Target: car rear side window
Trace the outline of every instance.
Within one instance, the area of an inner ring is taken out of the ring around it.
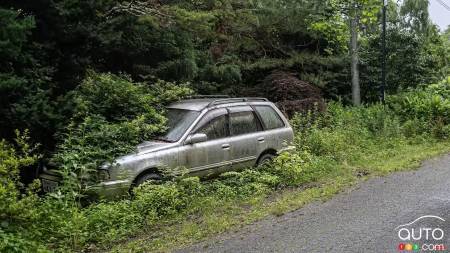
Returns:
[[[233,136],[245,134],[260,131],[261,127],[258,120],[255,115],[253,111],[244,111],[240,112],[235,112],[230,114],[230,125],[231,135]]]
[[[274,129],[281,128],[285,126],[284,122],[282,120],[278,114],[272,107],[268,106],[254,106],[255,109],[259,115],[264,125],[265,130],[269,130]]]

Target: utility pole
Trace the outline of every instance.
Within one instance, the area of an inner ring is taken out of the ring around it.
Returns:
[[[380,99],[383,104],[385,103],[385,98],[386,78],[386,28],[386,10],[387,8],[388,0],[381,0],[383,1],[382,14],[382,83],[380,87]]]
[[[352,99],[353,105],[358,106],[361,104],[360,86],[359,77],[359,70],[358,66],[359,62],[358,47],[358,17],[356,3],[353,11],[353,15],[350,15],[350,23],[351,39],[350,48],[351,59],[352,93]]]

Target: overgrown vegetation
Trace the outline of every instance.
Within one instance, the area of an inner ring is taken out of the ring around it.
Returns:
[[[123,1],[119,0],[78,1],[74,0],[44,1],[6,1],[0,3],[0,155],[0,252],[94,251],[108,249],[114,241],[128,249],[158,250],[192,241],[228,229],[242,221],[249,222],[269,214],[280,214],[314,199],[333,194],[359,177],[402,169],[411,162],[449,149],[450,121],[449,89],[450,29],[441,34],[429,18],[426,0],[389,1],[388,22],[388,100],[385,106],[376,103],[381,74],[379,10],[382,1],[368,0],[328,0],[324,1],[294,0]],[[84,188],[86,175],[95,171],[99,166],[133,150],[137,144],[165,131],[164,105],[192,93],[268,96],[290,115],[296,133],[294,154],[281,154],[273,164],[260,169],[226,173],[216,180],[203,182],[196,178],[178,178],[159,185],[146,184],[136,190],[134,198],[111,202],[98,202],[81,208],[79,200]],[[357,108],[347,107],[351,94],[348,50],[349,34],[348,21],[357,12],[362,17],[359,21],[362,96],[367,105]],[[41,195],[38,181],[28,182],[19,176],[32,173],[42,161],[58,169],[63,178],[63,184],[57,193]],[[144,246],[138,240],[126,241],[135,237],[152,241]]]
[[[5,0],[0,5],[0,137],[13,139],[15,129],[30,129],[30,138],[39,143],[45,152],[52,153],[59,142],[54,137],[61,134],[74,115],[70,107],[74,102],[71,93],[81,85],[89,70],[99,73],[110,72],[119,75],[123,73],[136,82],[145,82],[150,89],[159,80],[181,83],[190,82],[192,90],[201,94],[227,93],[233,95],[247,95],[259,87],[275,69],[294,73],[300,80],[322,89],[325,98],[341,98],[344,103],[348,103],[351,92],[348,50],[349,36],[347,13],[349,8],[347,0],[314,1],[310,0],[267,0],[243,1],[239,0],[177,1],[133,1],[111,0],[89,1],[62,0],[58,1],[17,1]],[[403,89],[436,82],[444,77],[449,62],[448,35],[440,35],[435,25],[431,23],[427,9],[427,0],[406,0],[400,5],[390,0],[388,15],[388,93],[395,93]],[[370,0],[354,0],[363,10],[360,32],[361,82],[364,101],[377,101],[381,70],[379,11],[382,1]]]
[[[144,83],[133,83],[129,77],[110,74],[98,74],[94,72],[90,72],[82,84],[68,95],[74,98],[71,107],[73,116],[65,130],[59,137],[61,141],[57,148],[56,154],[52,158],[54,164],[62,173],[65,182],[76,187],[76,183],[88,174],[92,174],[105,162],[113,162],[115,158],[133,151],[137,145],[149,139],[156,134],[161,133],[165,130],[164,106],[168,103],[191,93],[191,89],[184,85],[176,85],[172,83],[159,80],[153,84],[151,89]],[[90,180],[95,180],[95,177],[89,177]]]
[[[236,225],[242,212],[251,215],[238,205],[245,203],[262,208],[261,204],[269,196],[286,189],[307,189],[311,187],[337,183],[348,184],[358,177],[404,169],[402,165],[371,166],[366,162],[377,163],[382,156],[403,155],[399,151],[415,146],[428,147],[429,152],[449,151],[450,147],[448,139],[450,135],[448,117],[450,107],[448,83],[443,82],[417,91],[413,91],[393,97],[386,106],[380,105],[353,108],[334,102],[328,104],[328,111],[319,115],[297,115],[292,121],[296,134],[295,142],[296,150],[293,154],[281,154],[272,164],[259,169],[248,169],[241,172],[229,172],[212,181],[201,182],[198,178],[177,178],[162,184],[145,184],[137,189],[134,198],[111,202],[101,202],[82,208],[67,193],[51,194],[40,198],[33,192],[33,184],[23,191],[17,176],[19,166],[31,164],[35,156],[30,155],[31,148],[22,137],[17,140],[18,152],[9,144],[1,142],[2,189],[0,190],[2,203],[10,203],[2,207],[2,221],[1,225],[2,251],[32,251],[38,249],[64,252],[68,251],[91,250],[109,248],[112,242],[125,241],[131,236],[150,234],[152,243],[146,245],[152,249],[160,249],[157,243],[158,236],[168,235],[161,232],[186,219],[182,224],[198,219],[201,225],[215,202],[227,207],[234,206],[235,213],[228,211],[223,216]],[[332,187],[328,193],[309,196],[313,199],[339,191],[339,187]],[[268,213],[281,214],[287,207],[277,206]],[[232,226],[223,224],[222,230]],[[429,154],[426,148],[421,154]],[[251,211],[258,211],[250,206]],[[204,232],[199,238],[205,237]],[[429,97],[434,97],[431,103]]]

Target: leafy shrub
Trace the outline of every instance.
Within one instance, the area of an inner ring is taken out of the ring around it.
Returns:
[[[73,189],[82,190],[83,185],[91,182],[83,182],[86,174],[93,174],[87,178],[95,180],[95,174],[92,173],[105,162],[111,162],[119,156],[130,152],[140,143],[165,130],[164,105],[179,98],[191,92],[189,88],[162,81],[158,81],[150,87],[143,83],[134,83],[129,77],[110,74],[100,74],[93,72],[89,72],[85,80],[72,94],[74,117],[66,128],[66,132],[60,135],[61,142],[58,146],[57,152],[53,157],[54,162],[60,170],[66,184],[66,189]]]
[[[430,123],[430,128],[436,123],[441,123],[442,126],[450,124],[450,85],[446,79],[440,83],[431,85],[416,91],[412,91],[390,97],[387,104],[399,115],[404,119],[417,118]]]
[[[309,162],[311,156],[306,150],[301,153],[296,153],[292,154],[286,153],[281,154],[276,158],[271,166],[271,172],[278,177],[278,181],[280,186],[297,186],[304,182],[304,168],[305,164]]]
[[[176,221],[188,216],[202,214],[203,203],[213,202],[222,203],[265,198],[276,189],[309,185],[329,177],[343,164],[360,159],[375,149],[386,148],[394,149],[408,142],[432,141],[445,135],[450,129],[446,121],[434,116],[435,110],[422,107],[430,103],[422,100],[421,111],[431,115],[399,113],[419,109],[410,104],[398,103],[393,106],[376,105],[353,108],[334,102],[328,104],[328,110],[321,114],[298,114],[291,120],[296,134],[293,145],[297,149],[292,153],[281,153],[272,163],[261,168],[225,173],[214,180],[202,182],[197,177],[177,178],[157,184],[147,183],[136,188],[134,198],[110,202],[99,202],[83,208],[77,202],[79,179],[73,171],[80,172],[94,168],[116,154],[124,152],[141,138],[147,126],[155,126],[146,120],[145,111],[137,108],[133,117],[123,120],[127,115],[117,115],[109,119],[100,114],[87,103],[80,103],[85,110],[79,110],[81,117],[72,119],[79,122],[70,126],[55,158],[64,169],[66,180],[63,190],[38,199],[32,188],[25,189],[17,182],[17,168],[34,162],[36,157],[28,155],[32,149],[24,138],[19,138],[17,148],[0,141],[0,172],[2,176],[2,184],[0,190],[0,202],[8,204],[0,206],[0,238],[2,242],[0,249],[4,251],[45,251],[49,249],[60,252],[81,251],[87,248],[105,247],[112,242],[124,239],[142,230],[155,228],[167,221]],[[174,94],[164,89],[155,92],[170,101],[180,95],[175,87]],[[133,84],[120,79],[120,85],[130,86],[133,94]],[[439,86],[437,94],[445,94],[446,90]],[[158,131],[164,127],[159,127],[147,131]],[[88,99],[82,98],[88,101],[95,101],[96,96]],[[122,94],[116,98],[128,96]],[[134,98],[139,95],[129,95]],[[435,127],[430,129],[432,123]]]
[[[170,182],[162,185],[149,183],[140,187],[140,188],[136,190],[136,196],[132,204],[136,205],[137,209],[142,212],[148,221],[152,222],[164,216],[170,216],[176,214],[187,206],[188,200],[187,202],[188,197],[182,189],[175,182]]]
[[[189,88],[162,81],[158,81],[150,86],[143,83],[133,83],[128,77],[90,72],[84,81],[70,96],[73,117],[63,133],[59,137],[62,141],[52,159],[63,177],[62,185],[57,192],[39,198],[35,192],[40,186],[34,183],[27,188],[21,186],[18,179],[18,168],[30,165],[36,161],[37,156],[30,156],[31,147],[27,143],[27,138],[18,138],[18,148],[16,149],[2,141],[0,145],[0,170],[2,182],[0,190],[1,212],[0,235],[3,242],[1,248],[10,251],[33,251],[33,249],[45,249],[42,245],[61,251],[79,250],[90,242],[101,242],[110,241],[128,234],[141,226],[146,217],[145,213],[154,213],[156,217],[167,215],[173,210],[178,212],[183,206],[172,208],[179,197],[175,194],[172,202],[167,202],[172,190],[169,186],[153,191],[148,190],[143,194],[137,194],[136,200],[131,204],[124,201],[100,204],[85,208],[81,208],[78,201],[85,185],[91,183],[84,181],[96,177],[85,177],[106,162],[112,162],[116,157],[131,151],[139,143],[165,130],[164,105],[191,92]],[[153,208],[144,211],[138,204],[146,201],[153,202],[160,195],[161,206],[152,205]],[[142,202],[137,201],[140,197]]]
[[[241,172],[228,172],[221,175],[220,180],[213,183],[213,189],[217,190],[226,198],[231,196],[235,198],[244,198],[253,195],[265,195],[271,187],[279,181],[268,174],[257,171],[249,170],[245,170]],[[228,196],[223,194],[224,189],[228,189]],[[213,194],[214,194],[214,191],[209,191]]]
[[[17,136],[16,141],[16,147],[5,142],[4,140],[0,141],[0,234],[0,252],[27,252],[38,246],[32,242],[29,242],[23,234],[17,233],[21,230],[34,227],[31,221],[35,217],[34,208],[38,200],[37,196],[32,192],[39,186],[38,181],[26,188],[19,182],[19,168],[28,166],[34,163],[38,157],[32,154],[34,147],[27,144],[28,139],[27,134],[21,135],[16,131]]]
[[[88,222],[87,224],[89,241],[90,242],[99,244],[106,243],[120,239],[142,227],[144,224],[142,216],[143,214],[133,209],[131,202],[127,200],[107,203],[103,202],[86,208],[84,214]]]

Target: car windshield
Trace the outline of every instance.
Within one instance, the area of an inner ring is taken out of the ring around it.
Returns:
[[[201,112],[188,110],[178,109],[168,109],[166,115],[168,120],[167,124],[168,128],[165,134],[156,139],[171,142],[175,142],[179,140],[186,131],[192,124]]]

